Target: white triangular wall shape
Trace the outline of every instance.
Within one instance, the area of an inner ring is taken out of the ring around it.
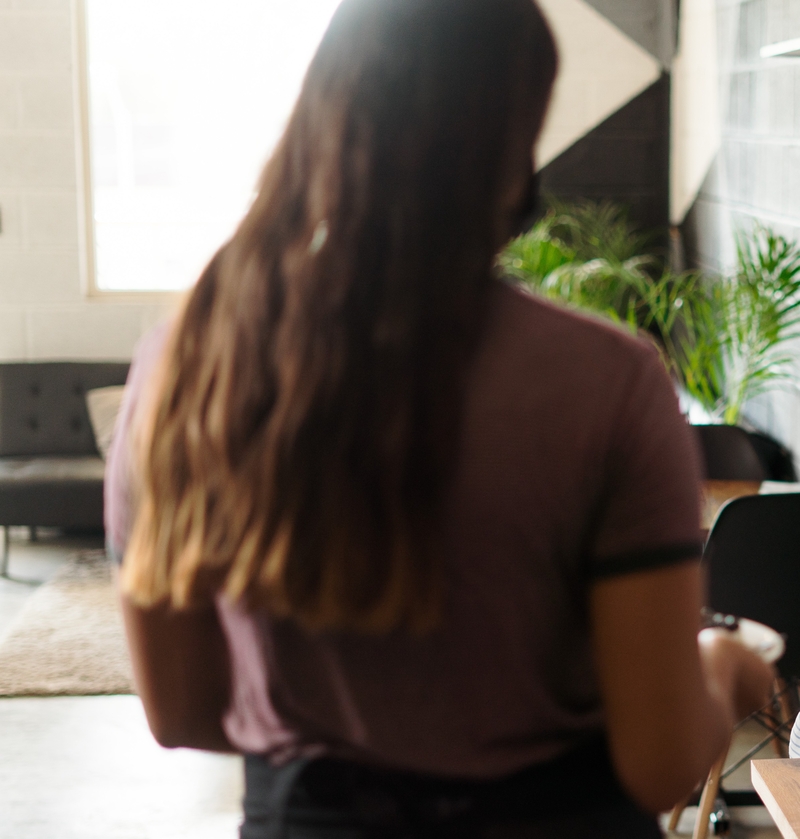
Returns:
[[[679,49],[673,64],[672,76],[671,163],[671,220],[673,224],[681,224],[694,202],[721,144],[721,125],[717,55],[717,41],[716,12],[714,0],[682,0]]]
[[[543,167],[659,79],[663,68],[656,59],[583,0],[539,0],[539,4],[552,27],[560,53],[560,68],[549,113],[536,152],[537,169]]]

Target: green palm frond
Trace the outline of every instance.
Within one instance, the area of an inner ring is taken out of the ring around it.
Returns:
[[[646,332],[657,340],[665,366],[685,390],[719,420],[736,423],[747,400],[785,382],[797,382],[794,358],[784,350],[787,341],[800,337],[800,247],[762,226],[737,236],[737,270],[730,275],[708,279],[697,272],[675,274],[666,269],[656,254],[647,251],[654,237],[636,231],[621,208],[608,202],[598,204],[584,201],[574,205],[552,202],[548,214],[528,233],[511,242],[498,261],[502,270],[538,293],[564,304],[598,313],[635,332]]]
[[[632,258],[648,252],[652,248],[653,234],[641,232],[629,220],[627,210],[610,201],[594,202],[585,200],[569,204],[550,198],[548,203],[551,209],[553,234],[571,248],[582,261],[602,259],[610,263],[623,263]]]

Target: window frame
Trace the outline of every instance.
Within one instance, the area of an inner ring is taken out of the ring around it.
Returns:
[[[78,204],[78,228],[81,289],[84,297],[94,301],[120,303],[156,304],[160,306],[173,304],[183,299],[191,292],[192,286],[182,290],[160,290],[108,289],[100,288],[97,283],[96,244],[94,217],[94,201],[91,154],[91,108],[89,75],[87,13],[86,0],[72,0],[73,12],[73,71],[75,140],[76,144],[76,180]]]

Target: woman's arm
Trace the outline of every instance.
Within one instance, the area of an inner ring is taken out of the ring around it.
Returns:
[[[227,646],[214,607],[177,612],[163,606],[145,609],[136,606],[126,595],[121,594],[122,609],[137,688],[143,703],[150,727],[157,741],[165,747],[185,746],[217,751],[235,751],[222,730],[221,718],[229,703],[230,682]],[[149,332],[137,345],[107,464],[105,486],[105,525],[111,554],[122,558],[129,540],[136,512],[138,492],[137,462],[134,451],[135,428],[145,415],[157,380],[158,364],[163,357],[174,323],[165,322]]]
[[[698,643],[702,587],[699,563],[685,563],[662,569],[638,572],[600,581],[594,585],[590,596],[595,655],[604,703],[611,753],[620,779],[634,799],[648,812],[662,812],[690,793],[727,746],[734,722],[767,702],[774,673],[771,669],[739,644],[719,633],[702,633],[702,643]]]
[[[144,609],[137,606],[126,596],[122,594],[122,608],[136,685],[153,735],[161,745],[170,748],[183,746],[214,751],[231,752],[235,750],[222,729],[222,716],[229,704],[230,686],[230,669],[226,642],[214,606],[178,612],[165,606]]]

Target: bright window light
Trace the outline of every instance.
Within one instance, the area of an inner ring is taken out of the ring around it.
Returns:
[[[761,58],[788,57],[800,57],[800,38],[789,40],[769,45],[761,48],[760,52]]]
[[[174,291],[190,287],[216,249],[229,237],[251,202],[258,174],[287,122],[307,66],[340,0],[94,0],[85,0],[89,104],[89,135],[96,289],[107,291]]]

